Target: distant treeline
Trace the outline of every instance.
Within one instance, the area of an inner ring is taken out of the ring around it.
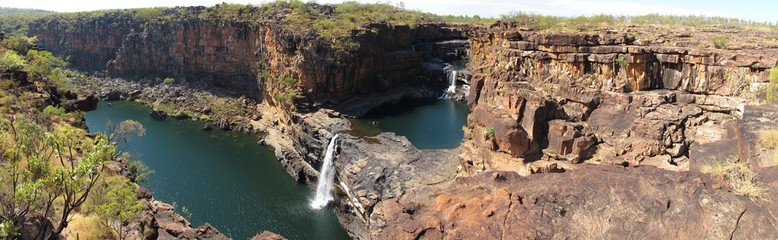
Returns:
[[[355,30],[371,31],[365,27],[371,23],[384,23],[392,25],[413,25],[426,22],[443,22],[482,25],[490,25],[498,21],[512,21],[534,30],[570,31],[589,30],[616,25],[681,25],[695,27],[713,27],[738,29],[747,28],[764,28],[778,31],[778,24],[745,20],[734,18],[699,16],[680,16],[653,14],[638,16],[625,16],[603,15],[571,17],[549,16],[518,11],[514,11],[497,18],[481,17],[477,15],[469,16],[439,15],[406,9],[403,4],[346,2],[338,4],[325,4],[307,3],[297,0],[278,0],[260,5],[249,5],[224,3],[209,7],[143,8],[138,9],[106,10],[72,13],[58,13],[32,9],[0,8],[0,31],[7,33],[24,32],[30,22],[43,18],[51,20],[64,21],[120,14],[140,22],[159,21],[165,22],[192,19],[244,21],[279,19],[281,25],[297,31],[306,30],[314,30],[324,39],[337,39]]]
[[[513,21],[536,30],[590,30],[602,27],[606,27],[618,25],[680,25],[699,28],[712,27],[728,29],[761,28],[778,30],[778,23],[762,22],[732,18],[689,15],[687,16],[669,15],[653,14],[634,16],[597,15],[591,16],[567,17],[550,16],[523,12],[513,12],[501,16],[500,20],[507,21]]]

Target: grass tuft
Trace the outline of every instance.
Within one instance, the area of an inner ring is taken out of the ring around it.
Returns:
[[[726,182],[731,188],[734,193],[756,200],[763,200],[768,199],[767,193],[768,187],[767,187],[756,179],[756,174],[749,167],[747,163],[743,162],[739,162],[727,161],[723,162],[715,161],[715,162],[702,166],[700,172],[707,174],[710,174]]]
[[[778,147],[778,129],[772,129],[768,130],[762,130],[759,132],[759,136],[758,143],[765,147],[770,149],[774,149]]]

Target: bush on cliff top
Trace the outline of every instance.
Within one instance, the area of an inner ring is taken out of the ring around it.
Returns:
[[[686,16],[651,14],[638,16],[624,16],[602,15],[570,17],[549,16],[518,11],[514,11],[500,16],[502,21],[512,21],[529,28],[535,30],[566,31],[581,31],[592,30],[601,27],[608,27],[618,25],[680,25],[694,27],[708,27],[713,26],[723,28],[737,29],[750,28],[768,28],[774,30],[778,30],[778,25],[773,23],[759,22],[748,20],[743,20],[736,18],[697,16],[692,15]]]

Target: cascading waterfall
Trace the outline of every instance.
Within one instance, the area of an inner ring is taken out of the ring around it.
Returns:
[[[336,146],[336,140],[339,134],[335,134],[331,139],[325,153],[324,160],[320,173],[316,193],[314,198],[310,204],[312,208],[316,209],[320,209],[326,206],[329,202],[333,200],[331,193],[333,185],[334,177],[334,172],[335,174],[333,163],[334,154]]]
[[[445,92],[439,99],[445,99],[449,98],[454,94],[456,93],[456,81],[458,72],[456,70],[452,70],[450,74],[450,84],[448,88],[447,88]]]

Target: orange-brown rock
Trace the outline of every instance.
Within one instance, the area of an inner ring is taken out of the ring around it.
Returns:
[[[287,239],[278,234],[268,231],[264,231],[251,238],[251,240],[285,240]]]
[[[674,170],[688,170],[689,148],[695,141],[696,132],[705,128],[706,121],[716,125],[742,118],[745,105],[759,93],[757,89],[766,84],[770,68],[776,66],[778,59],[773,51],[703,49],[671,46],[664,44],[650,45],[637,41],[632,32],[602,31],[590,34],[578,33],[557,33],[526,31],[509,23],[499,23],[487,28],[475,28],[470,31],[472,53],[469,68],[473,74],[468,102],[474,113],[469,116],[464,145],[466,152],[463,159],[467,172],[473,173],[488,170],[509,170],[527,173],[525,164],[538,159],[552,159],[575,162],[586,160],[625,165],[651,165]]]
[[[74,66],[94,71],[106,70],[113,75],[128,76],[174,77],[188,81],[205,81],[234,93],[289,108],[295,106],[303,110],[324,104],[334,105],[361,95],[384,91],[403,85],[415,86],[437,84],[438,79],[429,77],[423,65],[424,58],[436,54],[441,56],[464,49],[440,49],[428,43],[455,39],[464,40],[463,26],[450,26],[446,24],[428,24],[391,26],[384,23],[376,23],[366,27],[372,31],[354,31],[348,37],[357,48],[348,49],[322,38],[309,25],[290,30],[282,25],[283,13],[266,15],[262,7],[245,7],[242,14],[251,17],[233,18],[202,18],[197,16],[210,13],[210,9],[204,7],[169,8],[164,12],[170,18],[144,19],[130,11],[74,16],[51,16],[32,22],[29,27],[31,34],[37,36],[41,46],[55,53],[72,57]],[[334,6],[311,4],[325,13],[334,12]],[[419,51],[414,51],[414,44],[422,44]]]
[[[382,213],[375,218],[386,221],[383,225],[387,226],[375,235],[375,239],[573,239],[592,238],[611,239],[638,236],[647,239],[691,239],[714,238],[761,239],[778,237],[778,230],[768,227],[776,213],[776,203],[769,201],[757,201],[713,189],[711,180],[702,175],[674,173],[650,167],[626,168],[615,166],[596,166],[588,165],[577,171],[561,173],[547,173],[521,177],[514,172],[488,172],[473,177],[459,178],[448,189],[437,192],[434,201],[423,203],[400,199],[384,201],[380,206]]]

